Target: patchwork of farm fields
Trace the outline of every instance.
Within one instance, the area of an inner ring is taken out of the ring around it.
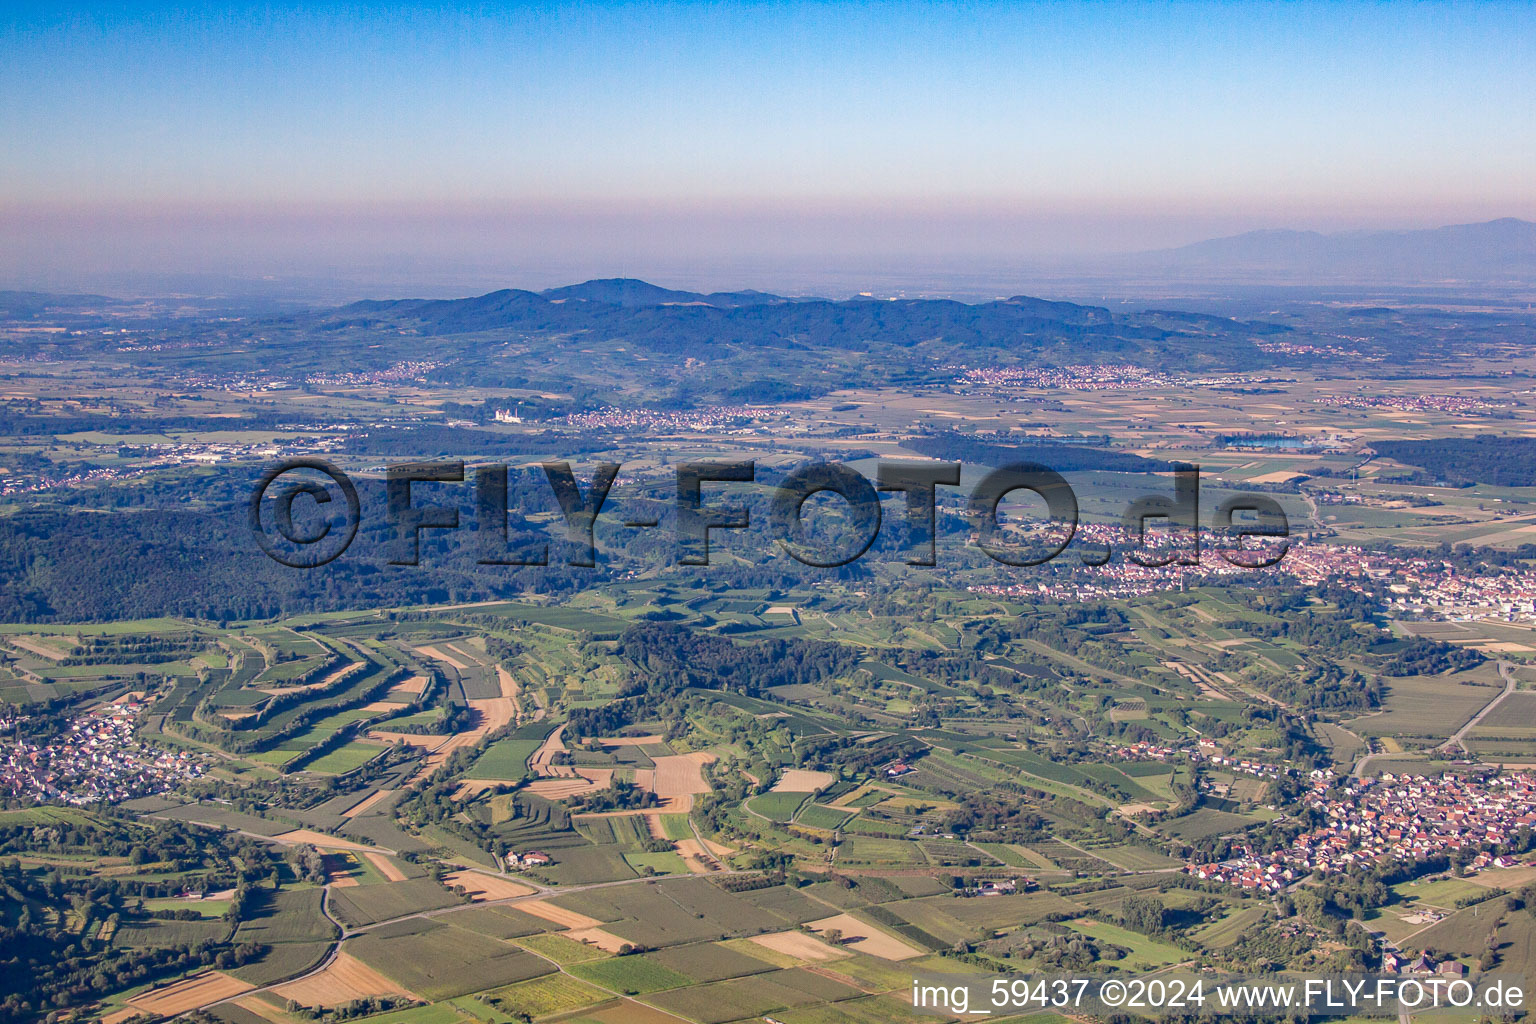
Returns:
[[[1105,949],[1104,971],[1143,971],[1226,952],[1280,928],[1268,898],[1190,888],[1180,867],[1207,851],[1229,850],[1282,813],[1272,781],[1181,753],[1105,753],[1112,743],[1191,744],[1196,734],[1258,761],[1305,735],[1326,752],[1423,765],[1423,742],[1463,723],[1503,691],[1492,664],[1382,679],[1380,709],[1336,711],[1303,730],[1259,694],[1267,674],[1309,664],[1304,644],[1243,634],[1275,620],[1230,593],[1149,600],[1122,621],[1051,623],[1046,631],[1081,628],[1085,639],[1068,655],[1036,640],[942,673],[935,662],[1022,608],[967,596],[968,621],[891,631],[846,610],[825,616],[807,599],[759,640],[832,646],[784,647],[754,671],[783,674],[775,685],[696,686],[721,632],[684,657],[668,646],[689,635],[633,605],[574,615],[502,604],[374,616],[354,613],[185,633],[160,685],[145,696],[144,736],[209,761],[198,799],[166,793],[133,802],[156,822],[227,829],[273,850],[275,871],[226,875],[199,900],[196,872],[135,864],[126,843],[110,858],[81,858],[78,869],[129,880],[159,872],[154,893],[118,922],[73,910],[80,927],[118,949],[206,948],[261,951],[188,988],[222,1024],[297,1024],[359,1000],[383,1000],[369,1024],[512,1024],[516,1019],[716,1024],[768,1017],[790,1024],[912,1020],[901,999],[915,971],[1044,970],[1075,948]],[[1392,938],[1409,936],[1408,907],[1441,914],[1447,941],[1469,941],[1461,901],[1486,891],[1477,884],[1438,882],[1400,893],[1389,913],[1371,915]],[[1467,743],[1536,741],[1525,691],[1490,712]],[[0,828],[102,828],[98,812],[44,806],[0,813]],[[28,666],[59,665],[82,639],[46,632],[9,647]],[[888,645],[876,659],[834,654],[836,628]],[[1137,638],[1114,670],[1094,670],[1112,637]],[[661,665],[672,689],[634,688],[637,676]],[[683,607],[661,588],[633,582],[655,607]],[[183,999],[172,978],[133,997]],[[75,869],[77,861],[40,859],[26,870]],[[727,599],[767,609],[773,602],[736,592]],[[1523,942],[1504,914],[1494,926]]]

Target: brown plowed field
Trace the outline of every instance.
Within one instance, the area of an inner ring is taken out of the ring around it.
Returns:
[[[154,989],[128,1000],[129,1005],[141,1011],[169,1017],[241,994],[255,986],[228,975],[215,971],[202,973],[172,984]]]
[[[531,887],[507,880],[503,878],[472,870],[464,870],[444,875],[442,879],[444,885],[450,888],[462,887],[472,902],[508,899],[532,894],[537,891]]]
[[[415,997],[412,993],[347,953],[341,951],[333,961],[316,974],[276,987],[272,991],[285,999],[292,999],[306,1006],[338,1006],[364,997],[378,995],[397,995]]]

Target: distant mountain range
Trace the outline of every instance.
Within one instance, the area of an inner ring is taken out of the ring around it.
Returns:
[[[1422,230],[1355,232],[1324,234],[1312,231],[1264,230],[1200,242],[1179,248],[1146,253],[1131,258],[1130,264],[1143,272],[1183,274],[1209,279],[1258,278],[1312,283],[1343,282],[1399,283],[1464,282],[1487,284],[1536,282],[1536,224],[1511,217],[1492,221]]]
[[[385,365],[427,353],[441,365],[435,379],[551,390],[574,373],[613,388],[620,380],[657,394],[653,400],[679,403],[793,400],[878,380],[886,384],[952,378],[955,366],[1060,365],[1105,361],[1189,371],[1251,369],[1278,365],[1284,358],[1257,342],[1293,332],[1288,325],[1175,312],[1115,313],[1106,308],[1024,296],[974,304],[942,299],[793,299],[757,291],[702,293],[672,290],[634,279],[602,279],[542,291],[504,289],[468,298],[371,300],[260,321],[261,348],[229,350],[218,357],[226,367],[272,363],[278,350],[290,371]]]
[[[31,291],[0,291],[0,318],[8,320],[22,320],[57,311],[74,311],[84,307],[106,307],[123,305],[125,300],[90,294],[77,294],[63,295]]]
[[[671,290],[637,279],[601,279],[539,292],[508,288],[469,298],[366,300],[314,315],[337,326],[354,327],[380,323],[406,324],[423,334],[439,335],[511,328],[527,330],[580,331],[640,341],[659,333],[663,339],[684,336],[694,341],[747,341],[778,346],[867,348],[872,343],[912,344],[941,336],[984,346],[1009,345],[1019,332],[1054,332],[1066,324],[1075,332],[1109,331],[1113,319],[1106,308],[1021,296],[973,305],[950,300],[913,300],[790,298],[752,290],[709,294]],[[1219,329],[1228,333],[1240,325],[1223,320]],[[1254,328],[1263,334],[1277,329],[1267,324]]]
[[[335,374],[425,372],[436,385],[461,384],[551,395],[571,394],[575,409],[593,407],[617,392],[656,408],[695,408],[703,404],[792,402],[845,389],[950,384],[965,368],[1067,367],[1085,363],[1126,364],[1162,372],[1198,374],[1307,366],[1334,358],[1407,362],[1506,343],[1523,325],[1500,313],[1455,312],[1459,330],[1447,341],[1435,311],[1322,306],[1303,315],[1281,312],[1273,319],[1245,319],[1166,308],[1134,310],[1024,296],[970,303],[947,299],[795,298],[751,290],[707,293],[674,290],[633,279],[602,279],[545,290],[504,289],[462,299],[384,299],[263,316],[184,316],[181,309],[136,317],[131,357],[116,330],[96,330],[120,322],[120,315],[97,308],[97,296],[0,295],[0,309],[14,310],[14,320],[79,325],[84,330],[18,332],[6,345],[23,358],[80,358],[90,353],[131,362],[224,374],[275,373],[292,382]],[[1338,345],[1341,330],[1350,339],[1347,351]]]

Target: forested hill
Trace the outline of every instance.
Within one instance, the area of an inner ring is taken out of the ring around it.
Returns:
[[[466,299],[365,301],[314,316],[315,323],[330,330],[387,329],[433,337],[507,330],[535,333],[582,334],[587,341],[626,342],[651,351],[693,355],[733,347],[860,352],[902,351],[921,346],[959,353],[987,351],[1081,362],[1105,359],[1140,362],[1183,356],[1195,366],[1267,366],[1272,359],[1252,344],[1251,338],[1289,330],[1273,324],[1252,325],[1210,316],[1175,323],[1165,315],[1113,315],[1105,308],[1022,296],[976,304],[948,300],[790,299],[758,292],[700,293],[670,291],[640,281],[606,280],[537,293],[512,288]]]
[[[1159,472],[1173,468],[1172,464],[1118,451],[1046,440],[1033,440],[1024,445],[988,442],[966,434],[947,432],[916,437],[903,442],[904,447],[934,458],[976,465],[1003,466],[1026,462],[1038,463],[1060,472],[1082,471]]]
[[[609,403],[684,410],[703,405],[797,401],[871,385],[948,388],[961,368],[1067,367],[1088,364],[1132,365],[1178,376],[1280,370],[1335,358],[1443,361],[1451,349],[1496,351],[1509,335],[1504,319],[1459,313],[1453,341],[1433,322],[1405,324],[1400,315],[1364,330],[1350,321],[1351,350],[1337,351],[1335,326],[1285,314],[1257,321],[1163,308],[1139,311],[1022,296],[972,303],[951,300],[789,297],[750,290],[708,293],[674,290],[631,279],[604,279],[537,292],[509,288],[463,299],[382,299],[274,315],[246,312],[210,317],[158,314],[140,321],[127,341],[112,329],[20,334],[16,358],[49,361],[98,358],[147,370],[240,377],[288,388],[347,374],[397,379],[404,373],[433,386],[497,387],[552,395],[603,394]]]
[[[791,298],[754,290],[730,292],[701,293],[668,289],[635,279],[595,279],[580,284],[547,289],[538,294],[551,301],[587,301],[629,306],[641,306],[683,304],[701,304],[725,308],[812,300]]]
[[[1454,485],[1468,486],[1480,483],[1507,487],[1536,486],[1536,439],[1481,434],[1475,437],[1428,440],[1373,441],[1372,446],[1381,456],[1424,470],[1423,479],[1442,480]]]

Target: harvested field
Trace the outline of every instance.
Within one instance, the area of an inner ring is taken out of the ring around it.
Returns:
[[[249,990],[255,986],[223,973],[211,970],[168,985],[152,989],[128,1000],[128,1005],[140,1011],[170,1017],[238,995]]]
[[[274,841],[286,844],[308,844],[320,849],[355,851],[369,851],[369,847],[309,829],[299,829],[279,834],[273,837]]]
[[[631,944],[626,940],[600,928],[584,928],[571,930],[563,933],[568,937],[577,941],[591,944],[607,952],[617,953],[626,945]]]
[[[766,948],[804,961],[820,962],[852,955],[845,950],[832,947],[802,932],[794,931],[785,931],[749,937],[750,941]]]
[[[530,759],[530,766],[536,775],[552,775],[551,762],[555,754],[566,751],[563,736],[566,726],[562,725],[548,736],[543,743],[535,752]]]
[[[775,792],[796,792],[807,793],[824,789],[837,780],[830,772],[795,769],[788,769],[783,772],[780,778],[771,789]]]
[[[450,737],[437,734],[420,734],[393,732],[381,730],[373,730],[368,733],[368,739],[391,743],[401,743],[421,747],[429,751],[435,750],[447,742]]]
[[[11,636],[6,641],[13,647],[18,648],[52,661],[61,661],[70,656],[68,652],[59,650],[37,641],[18,636]]]
[[[653,792],[664,801],[661,810],[671,813],[683,813],[691,810],[693,795],[711,792],[711,788],[701,773],[701,766],[714,760],[714,755],[704,752],[696,752],[684,755],[661,756],[654,759],[655,770],[640,769],[635,772],[635,784],[639,787]]]
[[[271,1021],[275,1024],[291,1024],[292,1019],[258,995],[248,995],[235,1000],[233,1005],[250,1012],[260,1018]]]
[[[261,691],[270,695],[284,695],[294,693],[301,693],[326,688],[365,667],[369,663],[361,661],[350,663],[331,673],[321,680],[313,683],[296,686],[262,688]]]
[[[518,710],[515,701],[507,697],[471,699],[466,703],[477,713],[475,728],[448,736],[387,732],[376,730],[368,732],[368,739],[392,743],[403,743],[421,747],[430,753],[415,779],[425,778],[442,765],[454,751],[476,745],[487,735],[504,727],[514,721]]]
[[[580,913],[555,906],[546,900],[534,900],[518,904],[517,909],[523,912],[558,925],[563,928],[576,930],[600,927],[605,923]]]
[[[501,787],[516,784],[508,780],[491,779],[493,780],[461,780],[451,798],[457,802],[472,798],[483,792]]]
[[[519,694],[519,686],[510,673],[503,666],[497,665],[496,670],[502,696],[515,699]]]
[[[332,1007],[369,996],[383,995],[416,996],[344,951],[338,953],[334,960],[319,972],[296,981],[278,986],[272,991],[285,999],[290,999],[309,1007]]]
[[[699,842],[695,839],[683,839],[675,842],[675,847],[678,853],[683,857],[685,865],[691,873],[700,874],[707,873],[717,870],[714,861],[703,853]]]
[[[477,744],[488,734],[498,730],[513,722],[517,713],[516,703],[510,697],[472,699],[468,701],[469,706],[479,713],[476,728],[453,735],[439,753],[443,753]]]
[[[444,875],[442,879],[443,883],[451,889],[462,887],[472,902],[507,899],[533,894],[535,889],[500,877],[473,870],[463,870]]]
[[[646,736],[630,736],[599,738],[597,742],[604,746],[618,747],[627,746],[640,746],[665,743],[665,737],[658,735],[648,735]]]
[[[457,670],[466,670],[470,668],[469,664],[452,656],[433,646],[412,648],[417,653],[445,663]]]
[[[600,769],[582,768],[573,770],[570,776],[550,776],[533,781],[525,787],[527,792],[549,799],[561,799],[590,792],[607,787],[611,781],[613,769]]]
[[[655,759],[656,767],[653,780],[654,791],[663,798],[711,792],[710,787],[702,775],[701,766],[714,760],[713,754],[696,752],[691,754],[666,756]]]
[[[850,914],[842,914],[812,922],[806,926],[819,933],[834,929],[842,933],[843,945],[851,949],[888,960],[899,961],[922,956],[924,951],[913,947],[878,929],[872,927]]]
[[[341,813],[343,818],[352,818],[362,814],[387,797],[394,791],[387,789],[380,789],[370,794],[360,801]]]
[[[425,687],[428,681],[427,677],[423,676],[412,676],[396,684],[392,689],[413,694],[420,694]]]
[[[369,852],[361,855],[389,881],[393,882],[406,880],[408,876],[388,857],[379,853]]]

